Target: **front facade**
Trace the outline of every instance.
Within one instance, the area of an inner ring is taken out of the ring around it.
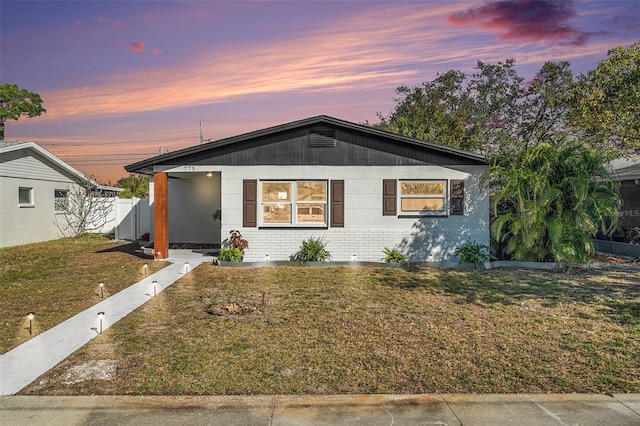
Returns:
[[[57,217],[63,214],[63,206],[73,191],[83,188],[83,182],[88,181],[87,177],[33,142],[9,141],[0,141],[0,247],[7,247],[56,239],[62,235],[56,223]],[[117,188],[108,188],[112,191],[117,191]]]
[[[126,167],[127,171],[152,175],[153,235],[156,258],[167,258],[169,243],[223,244],[231,230],[239,230],[249,242],[244,261],[289,260],[306,238],[323,238],[334,261],[381,261],[384,248],[398,249],[412,261],[453,262],[455,248],[467,240],[489,244],[488,196],[480,189],[479,176],[487,167],[483,157],[446,147],[400,136],[325,116],[319,116],[161,155]],[[220,221],[212,220],[212,213],[220,209]]]

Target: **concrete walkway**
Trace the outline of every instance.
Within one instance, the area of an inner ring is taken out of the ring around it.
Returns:
[[[43,397],[25,396],[0,397],[0,425],[5,426],[39,424],[71,426],[78,425],[212,425],[234,426],[271,425],[492,425],[542,426],[547,425],[602,425],[631,426],[640,424],[640,395],[543,394],[539,395],[366,395],[338,396],[220,396],[194,397],[148,396]]]
[[[194,253],[179,253],[166,260],[172,264],[93,306],[29,340],[23,344],[0,356],[0,395],[11,395],[16,393],[98,335],[101,326],[103,331],[148,301],[154,294],[153,281],[157,281],[155,290],[158,294],[201,263],[213,261],[213,257]],[[104,313],[101,322],[98,315],[100,311]]]

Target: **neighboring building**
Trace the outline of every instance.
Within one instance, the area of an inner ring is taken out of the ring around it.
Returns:
[[[93,182],[86,176],[33,142],[7,141],[0,141],[0,247],[7,247],[56,239],[61,236],[55,221],[56,215],[62,214],[61,208],[72,190],[83,187],[82,183]],[[95,185],[112,196],[122,189]]]
[[[324,238],[334,261],[381,261],[384,247],[400,249],[411,261],[449,262],[455,260],[454,249],[467,240],[489,244],[489,216],[488,195],[479,187],[480,174],[488,168],[483,156],[394,134],[325,116],[318,116],[168,153],[126,166],[126,171],[152,175],[150,195],[154,217],[152,236],[156,258],[168,257],[169,243],[222,244],[231,230],[239,230],[249,242],[249,249],[245,251],[245,261],[288,260],[306,238]],[[221,221],[214,221],[211,214],[221,208]]]
[[[612,177],[621,184],[619,190],[622,201],[622,205],[619,214],[619,223],[620,229],[618,233],[620,238],[628,240],[630,236],[630,231],[634,228],[640,229],[640,157],[633,159],[621,159],[612,161],[610,164],[612,172]],[[637,242],[640,243],[640,236]]]

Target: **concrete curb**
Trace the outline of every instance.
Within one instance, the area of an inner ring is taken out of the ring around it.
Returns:
[[[640,425],[640,394],[611,395],[591,394],[506,394],[498,395],[426,394],[422,395],[363,395],[295,396],[287,395],[174,397],[170,396],[85,396],[81,397],[29,396],[0,397],[0,423],[4,426],[31,424],[63,425],[112,424],[150,425],[155,424],[261,425],[359,425],[368,426],[380,424],[423,425],[500,425],[515,424],[519,426],[538,425]]]

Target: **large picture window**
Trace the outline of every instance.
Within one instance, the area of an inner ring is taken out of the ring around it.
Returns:
[[[400,208],[403,213],[444,213],[446,206],[446,190],[447,186],[445,180],[416,180],[414,181],[400,181]]]
[[[261,181],[260,197],[261,223],[267,226],[289,225],[294,226],[327,226],[327,181]]]

